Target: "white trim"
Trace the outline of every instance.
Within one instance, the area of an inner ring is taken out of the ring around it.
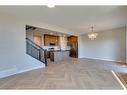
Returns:
[[[18,74],[29,71],[41,68],[44,68],[44,66],[39,66],[37,67],[29,68],[24,70],[18,71],[17,72],[17,68],[12,69],[1,72],[0,73],[0,78],[4,78],[12,75]],[[13,70],[14,70],[14,71],[13,72]]]
[[[111,70],[112,73],[120,84],[124,90],[127,90],[127,89],[118,77],[113,70],[112,72]]]
[[[42,66],[37,66],[39,67],[35,67],[27,69],[20,71],[17,73],[15,74],[18,74],[26,72],[33,70],[40,69],[41,68],[45,68]]]
[[[6,67],[6,70],[1,70],[0,73],[0,78],[2,78],[12,75],[16,72],[17,72],[17,68],[15,67],[11,67],[13,68],[9,68],[7,69]]]
[[[125,52],[126,60],[126,65],[127,63],[127,25],[125,25],[125,29],[126,33],[125,31],[126,35],[126,41],[125,39],[126,43],[126,48],[125,50],[126,54]]]
[[[109,61],[116,62],[124,64],[126,62],[120,61],[113,60],[107,59],[103,59],[97,58],[85,57],[78,57],[81,58],[94,59],[98,60]]]

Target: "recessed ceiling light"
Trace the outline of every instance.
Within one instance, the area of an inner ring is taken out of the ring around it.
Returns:
[[[47,6],[50,8],[54,8],[56,6],[53,4],[48,4]]]

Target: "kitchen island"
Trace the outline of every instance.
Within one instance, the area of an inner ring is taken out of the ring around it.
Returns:
[[[56,63],[60,61],[68,59],[69,57],[70,50],[53,50],[55,51],[50,51],[50,60]]]

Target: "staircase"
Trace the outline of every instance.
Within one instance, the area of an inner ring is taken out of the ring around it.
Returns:
[[[46,67],[47,65],[47,50],[44,49],[35,43],[31,40],[27,38],[26,39],[26,53],[36,59],[44,63],[45,65]]]

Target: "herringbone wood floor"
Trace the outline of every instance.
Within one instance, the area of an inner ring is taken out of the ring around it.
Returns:
[[[50,63],[49,63],[47,68],[44,68],[35,70],[20,74],[11,76],[6,78],[0,79],[0,89],[122,89],[121,85],[118,82],[111,72],[111,70],[117,71],[120,66],[120,64],[111,62],[97,60],[85,59],[70,59],[63,61],[56,64]]]

